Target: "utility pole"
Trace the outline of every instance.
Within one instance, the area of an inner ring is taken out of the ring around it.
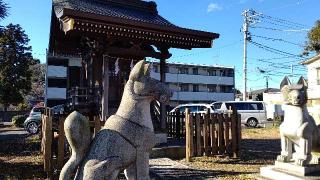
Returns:
[[[293,77],[293,65],[291,65],[291,77]]]
[[[268,75],[264,76],[266,77],[266,93],[270,92],[269,91],[269,82],[268,84],[269,76]]]
[[[249,10],[245,10],[242,15],[244,16],[243,32],[244,34],[244,47],[243,51],[244,55],[243,58],[243,101],[246,101],[247,99],[247,42],[248,38],[249,20],[249,16],[248,14]]]

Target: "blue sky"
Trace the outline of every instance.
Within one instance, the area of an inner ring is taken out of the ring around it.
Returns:
[[[260,73],[257,68],[264,70],[269,73],[270,78],[269,87],[278,87],[280,82],[284,75],[290,75],[291,71],[291,65],[293,65],[294,79],[297,79],[298,75],[306,73],[305,68],[296,64],[301,60],[293,57],[288,58],[286,54],[272,53],[266,50],[265,46],[273,48],[293,55],[297,55],[301,53],[303,49],[300,45],[303,45],[306,40],[307,29],[311,28],[316,20],[320,19],[318,11],[319,4],[319,0],[213,0],[155,0],[158,5],[158,10],[161,15],[176,25],[184,27],[218,33],[220,34],[220,38],[214,41],[214,45],[212,49],[173,50],[169,51],[174,55],[168,61],[202,64],[216,64],[228,66],[234,66],[236,69],[236,88],[242,90],[243,36],[240,31],[243,21],[241,14],[245,9],[253,9],[263,15],[254,26],[258,27],[249,29],[252,35],[252,41],[263,45],[265,49],[259,48],[251,44],[248,45],[248,90],[254,89],[265,88],[265,74]],[[51,0],[30,0],[26,1],[16,0],[4,0],[10,7],[9,11],[10,15],[0,23],[5,26],[9,23],[20,24],[29,36],[30,40],[30,44],[33,48],[33,54],[35,58],[39,58],[43,62],[45,62],[45,54],[48,44],[49,30],[51,11]],[[288,21],[279,21],[278,17]],[[300,23],[292,25],[291,22]],[[269,16],[273,18],[269,20]]]

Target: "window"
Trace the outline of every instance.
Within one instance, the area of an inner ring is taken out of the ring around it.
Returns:
[[[225,103],[226,108],[229,109],[234,109],[235,106],[236,110],[240,110],[236,107],[236,103]]]
[[[226,76],[226,70],[222,69],[220,72],[220,76]]]
[[[159,73],[159,70],[157,65],[155,65],[154,64],[153,69],[155,73]]]
[[[229,69],[227,75],[229,77],[234,77],[234,70],[233,69]]]
[[[222,105],[222,103],[214,103],[213,105],[213,109],[220,109]]]
[[[194,68],[192,69],[193,71],[193,75],[198,75],[198,68]]]
[[[233,91],[233,86],[221,86],[220,92],[225,93],[232,93]]]
[[[176,112],[178,109],[180,112],[184,112],[186,107],[184,106],[181,107],[177,109],[176,108]]]
[[[185,92],[189,91],[189,85],[187,84],[180,84],[180,91]]]
[[[186,108],[190,108],[189,109],[191,113],[195,113],[198,112],[198,107],[196,106],[190,106]]]
[[[199,85],[193,85],[193,92],[199,92]]]
[[[179,68],[179,74],[188,74],[189,72],[188,73],[188,68]]]
[[[165,73],[170,73],[169,66],[165,66]]]
[[[211,76],[216,76],[216,70],[214,69],[208,69],[208,75]]]
[[[210,85],[207,85],[209,93],[210,92],[217,92],[217,85],[212,84],[208,84]]]
[[[235,103],[235,108],[238,110],[249,110],[249,106],[248,105],[250,104],[244,103]]]
[[[208,108],[209,107],[203,106],[198,106],[198,111],[200,111],[204,112],[205,111],[206,112]]]
[[[262,103],[250,103],[249,106],[249,110],[263,110],[263,106]]]
[[[226,86],[221,86],[220,88],[220,92],[225,93],[226,91]]]

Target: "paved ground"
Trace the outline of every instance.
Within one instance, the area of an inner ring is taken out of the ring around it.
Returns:
[[[184,165],[176,161],[174,161],[168,158],[159,158],[157,159],[151,159],[150,162],[150,172],[154,177],[154,179],[163,179],[168,180],[172,179],[177,180],[188,180],[207,179],[214,179],[215,175],[214,171],[208,170],[201,170],[192,168],[186,165]]]
[[[10,140],[23,138],[27,137],[28,133],[22,128],[18,128],[14,127],[11,126],[11,123],[6,123],[5,121],[4,126],[5,127],[0,128],[0,141],[5,140]]]

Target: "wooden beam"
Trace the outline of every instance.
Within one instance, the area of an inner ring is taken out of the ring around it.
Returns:
[[[153,52],[141,50],[133,49],[134,48],[128,49],[117,47],[109,47],[106,49],[106,53],[112,56],[122,56],[124,55],[134,57],[143,57],[141,58],[148,57],[152,57],[158,59],[167,59],[171,57],[171,54],[164,54],[157,52]]]
[[[160,106],[160,117],[161,123],[160,121],[161,126],[160,126],[162,130],[166,130],[166,108],[165,104],[161,103]],[[161,58],[160,61],[160,81],[163,83],[167,82],[166,81],[166,59],[164,58]],[[164,57],[168,54],[170,54],[168,50],[170,48],[165,48],[161,47],[159,49],[163,55],[163,57]]]
[[[103,87],[102,104],[102,119],[103,121],[107,119],[105,118],[108,117],[109,109],[108,110],[109,102],[109,97],[108,99],[109,91],[109,58],[108,60],[107,56],[103,56],[103,74],[102,83]]]

